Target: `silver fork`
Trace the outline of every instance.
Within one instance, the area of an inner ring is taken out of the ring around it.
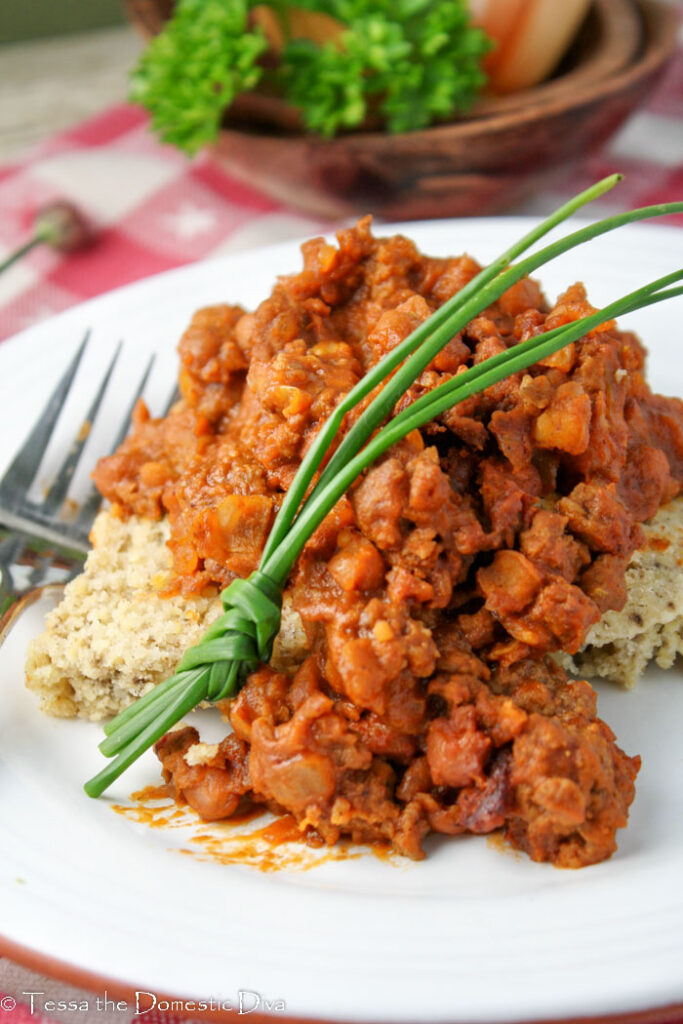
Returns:
[[[47,591],[60,588],[81,570],[88,546],[88,534],[102,499],[93,485],[84,501],[76,508],[66,500],[70,483],[102,401],[122,348],[119,344],[90,404],[80,427],[44,498],[37,503],[28,497],[49,440],[68,396],[90,337],[89,330],[34,426],[0,482],[0,646],[21,611]],[[111,450],[115,450],[127,434],[133,410],[147,383],[155,358],[152,354],[133,396]]]

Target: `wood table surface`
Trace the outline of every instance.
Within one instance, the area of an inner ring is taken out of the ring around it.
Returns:
[[[132,27],[125,26],[42,40],[11,44],[0,47],[0,163],[6,162],[49,135],[69,127],[126,98],[128,75],[144,45]]]

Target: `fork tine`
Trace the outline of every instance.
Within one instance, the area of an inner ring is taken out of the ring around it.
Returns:
[[[0,484],[0,534],[0,558],[8,549],[4,527],[31,539],[31,543],[48,542],[71,559],[79,559],[89,549],[89,535],[93,519],[103,499],[93,487],[74,515],[68,515],[64,500],[91,427],[98,413],[122,346],[120,342],[92,402],[80,430],[54,480],[44,502],[34,502],[28,499],[28,492],[42,460],[46,446],[75,376],[90,335],[89,330],[50,399],[47,406]],[[135,404],[144,391],[154,363],[153,355],[145,367],[115,443],[116,448],[127,433]]]
[[[91,487],[87,497],[80,505],[78,516],[70,528],[76,536],[80,536],[87,542],[90,528],[102,502],[102,496],[95,487]]]
[[[128,434],[134,410],[138,400],[142,396],[152,370],[156,356],[152,354],[143,373],[135,393],[131,401],[110,453],[114,453]],[[102,497],[95,487],[91,487],[88,495],[81,504],[78,516],[75,521],[74,526],[84,532],[88,529],[102,501]]]
[[[179,401],[181,397],[181,393],[178,386],[175,385],[162,412],[163,417],[167,416],[174,404]]]
[[[91,333],[88,329],[83,340],[71,362],[49,399],[44,411],[11,464],[0,483],[0,496],[5,492],[20,490],[27,491],[33,480],[40,464],[53,429],[70,389]]]
[[[142,396],[154,364],[156,356],[152,354],[141,378],[137,389],[130,403],[126,414],[111,450],[112,454],[118,448],[128,434],[134,410],[138,400]]]
[[[59,469],[45,498],[39,507],[43,513],[51,516],[58,512],[66,496],[70,482],[93,423],[96,416],[122,349],[122,341],[117,347],[104,376],[87,412],[77,435],[74,440],[64,461]]]

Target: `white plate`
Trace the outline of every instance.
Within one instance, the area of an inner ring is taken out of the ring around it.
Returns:
[[[501,852],[479,837],[429,841],[429,858],[421,863],[381,861],[371,855],[269,874],[177,854],[188,841],[184,830],[151,830],[113,813],[110,804],[158,777],[156,762],[150,754],[112,788],[110,797],[91,802],[80,785],[101,766],[98,726],[44,717],[22,684],[22,658],[28,636],[40,628],[40,617],[27,615],[2,651],[0,698],[0,931],[6,939],[83,969],[153,992],[231,1000],[243,989],[285,1002],[287,1015],[354,1021],[500,1021],[633,1011],[683,1000],[683,887],[679,882],[683,845],[683,781],[679,739],[683,708],[680,672],[651,672],[635,693],[600,688],[600,710],[627,751],[644,755],[629,827],[619,835],[619,852],[610,862],[577,872],[561,871]],[[87,326],[93,327],[93,347],[81,377],[96,373],[119,336],[126,340],[126,354],[117,376],[121,394],[151,348],[161,353],[149,391],[153,408],[160,407],[174,375],[174,345],[191,312],[201,304],[228,300],[252,306],[267,294],[275,275],[299,266],[296,246],[288,244],[183,269],[119,290],[39,325],[0,347],[0,394],[4,464],[37,414],[55,378]],[[578,278],[589,283],[592,302],[600,304],[679,265],[682,234],[669,228],[627,228],[547,267],[540,275],[550,297]],[[511,218],[408,225],[405,229],[426,251],[443,255],[466,250],[486,261],[529,227],[529,221]],[[680,305],[665,304],[629,318],[651,349],[651,381],[667,394],[683,394],[683,364],[680,354]],[[110,430],[116,418],[116,394],[106,409]]]

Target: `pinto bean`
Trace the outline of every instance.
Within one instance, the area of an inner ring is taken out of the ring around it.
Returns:
[[[557,389],[550,405],[538,416],[533,429],[534,442],[541,448],[558,449],[572,455],[579,455],[586,451],[589,443],[592,409],[589,397],[578,382],[568,381]]]
[[[543,581],[543,575],[531,561],[518,551],[503,550],[497,552],[490,566],[479,570],[477,574],[477,582],[486,599],[487,608],[496,615],[505,615],[511,612],[520,612],[532,602],[539,590]]]
[[[335,554],[328,564],[328,571],[343,590],[352,591],[370,591],[380,587],[384,579],[385,565],[383,558],[372,542],[363,537],[354,537]]]

